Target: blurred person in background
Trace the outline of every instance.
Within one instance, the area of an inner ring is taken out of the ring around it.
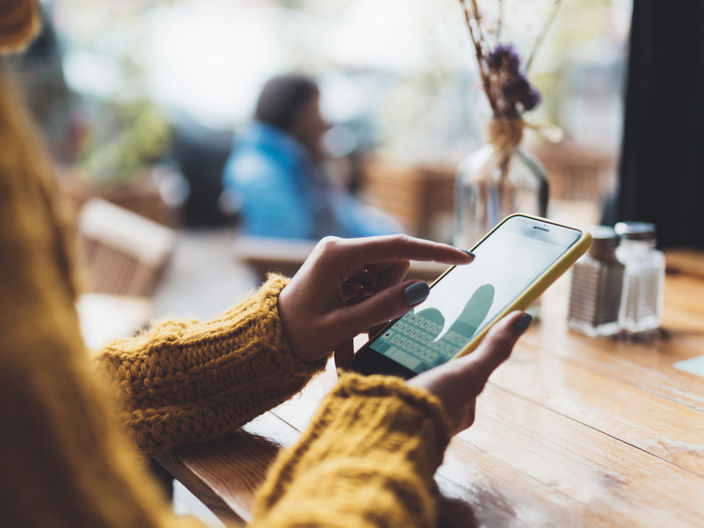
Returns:
[[[302,74],[290,73],[273,77],[264,85],[256,105],[253,123],[235,139],[233,151],[224,170],[223,183],[225,190],[240,203],[243,234],[254,236],[306,239],[318,239],[327,235],[359,237],[403,232],[401,225],[389,215],[363,204],[345,189],[333,185],[327,180],[322,164],[325,158],[322,140],[325,133],[330,127],[321,114],[319,88],[314,80]]]

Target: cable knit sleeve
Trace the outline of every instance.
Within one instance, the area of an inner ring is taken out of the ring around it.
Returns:
[[[258,528],[279,528],[293,526],[322,527],[435,526],[435,502],[433,498],[433,474],[440,464],[450,437],[450,426],[440,402],[426,391],[408,387],[402,380],[389,377],[346,374],[323,403],[308,429],[296,445],[282,454],[273,465],[258,495],[252,525]]]
[[[261,413],[284,401],[301,389],[316,371],[324,367],[324,360],[311,364],[300,361],[292,354],[284,337],[277,306],[278,295],[289,280],[273,274],[256,294],[213,321],[202,323],[191,320],[167,321],[134,338],[115,341],[100,352],[97,359],[116,387],[122,407],[121,420],[143,450],[152,454],[181,444],[211,440],[237,428]]]

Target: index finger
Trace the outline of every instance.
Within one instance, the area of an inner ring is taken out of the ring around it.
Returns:
[[[349,264],[355,267],[370,264],[405,259],[409,260],[432,261],[447,264],[467,264],[473,260],[473,255],[448,244],[440,243],[404,235],[388,235],[344,240],[340,240],[340,255],[345,265]]]

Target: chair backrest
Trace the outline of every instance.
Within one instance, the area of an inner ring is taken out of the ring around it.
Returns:
[[[101,199],[90,199],[84,205],[79,216],[79,230],[83,263],[88,275],[88,290],[93,292],[141,296],[148,296],[152,293],[161,273],[168,263],[173,253],[175,241],[175,232],[153,221]]]

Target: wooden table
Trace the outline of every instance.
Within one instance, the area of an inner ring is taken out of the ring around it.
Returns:
[[[478,404],[476,425],[454,438],[435,477],[443,497],[441,506],[446,524],[457,526],[620,526],[685,527],[704,526],[704,378],[673,367],[674,363],[704,354],[704,279],[681,274],[667,276],[665,295],[664,335],[651,342],[633,342],[588,338],[568,331],[564,318],[567,289],[566,279],[561,279],[543,296],[543,319],[522,338],[511,359],[494,373]],[[181,448],[160,459],[163,466],[222,518],[250,519],[253,494],[280,446],[295,443],[322,397],[335,383],[335,370],[329,369],[293,399],[245,426],[243,430],[215,443]]]

